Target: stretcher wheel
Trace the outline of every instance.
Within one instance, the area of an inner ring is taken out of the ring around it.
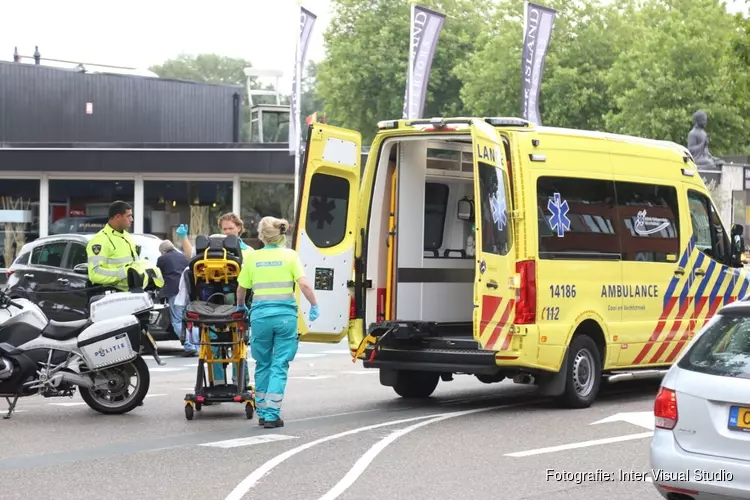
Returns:
[[[188,404],[186,405],[185,406],[185,416],[187,420],[193,420],[194,414],[194,410],[192,406],[193,405]]]
[[[252,419],[254,415],[254,410],[253,406],[250,401],[245,404],[245,408],[246,418],[248,419]]]

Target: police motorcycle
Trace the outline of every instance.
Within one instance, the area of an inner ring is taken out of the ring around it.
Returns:
[[[121,291],[92,296],[89,300],[89,318],[70,322],[58,322],[48,319],[39,307],[27,299],[10,297],[0,289],[0,397],[4,397],[10,406],[3,419],[10,418],[20,398],[39,394],[44,397],[73,397],[77,387],[84,402],[91,408],[103,414],[124,414],[141,405],[149,389],[151,373],[142,355],[151,354],[159,365],[165,365],[159,357],[156,343],[148,331],[151,314],[161,304],[154,304],[152,289],[160,287],[160,273],[151,269],[139,269],[135,267],[128,270],[129,292]]]

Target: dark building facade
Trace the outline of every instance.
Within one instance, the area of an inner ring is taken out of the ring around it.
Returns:
[[[227,143],[239,141],[242,118],[241,114],[243,90],[241,86],[208,84],[184,81],[113,74],[92,74],[37,65],[0,62],[0,143]]]
[[[93,74],[44,66],[43,59],[40,65],[0,62],[0,269],[9,267],[23,245],[41,236],[70,232],[90,232],[104,226],[108,204],[117,198],[130,202],[134,206],[134,231],[174,240],[177,226],[188,223],[191,235],[218,232],[217,217],[232,210],[240,215],[245,225],[244,240],[257,247],[257,223],[265,214],[291,219],[293,212],[294,159],[285,143],[250,144],[237,142],[241,136],[243,90],[240,86],[216,85],[114,74]]]

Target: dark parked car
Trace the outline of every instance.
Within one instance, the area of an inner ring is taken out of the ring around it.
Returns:
[[[95,234],[74,234],[70,233],[39,238],[23,246],[19,255],[7,271],[7,292],[13,297],[26,298],[36,303],[50,319],[58,321],[69,321],[87,318],[90,292],[86,288],[88,278],[86,245]],[[168,308],[154,313],[150,332],[156,341],[173,340],[179,339],[171,325]],[[160,254],[158,248],[162,240],[152,235],[133,234],[140,251],[140,257],[156,262]],[[165,297],[158,297],[157,302],[166,303]]]

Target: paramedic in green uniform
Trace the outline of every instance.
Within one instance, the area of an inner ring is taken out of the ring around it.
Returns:
[[[281,404],[285,390],[289,365],[296,355],[298,344],[298,309],[294,293],[294,284],[298,284],[302,293],[311,305],[310,320],[314,321],[319,315],[318,305],[312,288],[304,275],[303,267],[296,252],[286,247],[286,232],[289,227],[287,220],[265,217],[259,222],[259,236],[265,247],[252,253],[244,260],[238,281],[237,298],[237,310],[246,310],[245,302],[246,290],[253,289],[253,299],[249,315],[252,330],[251,343],[251,353],[256,362],[255,377],[255,394],[259,423],[266,428],[284,427],[280,415]]]

